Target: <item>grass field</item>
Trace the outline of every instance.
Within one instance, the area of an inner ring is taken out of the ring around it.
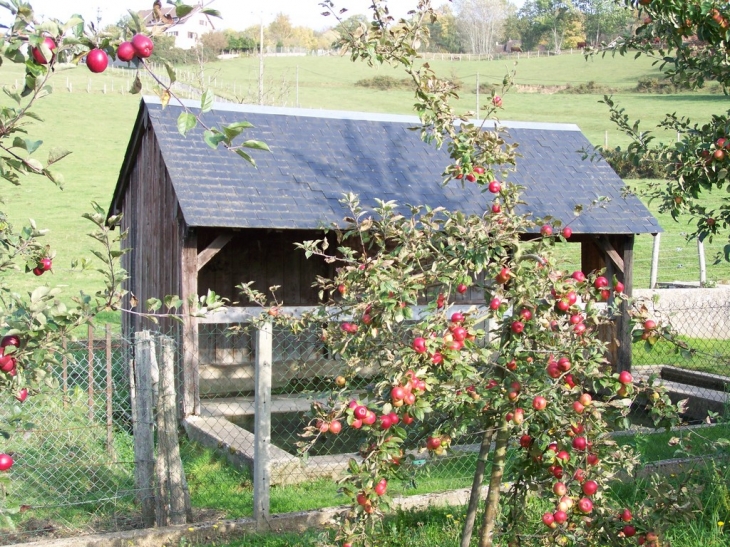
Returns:
[[[34,218],[41,226],[52,230],[46,240],[57,252],[53,275],[40,280],[65,287],[69,296],[81,290],[92,293],[100,285],[98,276],[90,272],[78,273],[70,270],[71,261],[91,249],[92,241],[84,235],[90,225],[80,217],[92,200],[108,205],[117,178],[140,98],[120,92],[130,81],[129,72],[118,69],[94,78],[84,67],[58,71],[53,80],[56,92],[39,103],[36,110],[46,123],[30,130],[32,136],[41,136],[46,143],[40,153],[54,145],[62,145],[74,152],[58,166],[67,179],[63,192],[45,181],[28,178],[21,187],[2,186],[3,207],[15,225],[20,225],[28,218]],[[646,59],[605,58],[586,61],[581,55],[565,55],[558,57],[522,59],[517,66],[517,83],[529,85],[577,85],[591,81],[620,90],[616,97],[629,114],[653,125],[667,112],[678,112],[700,120],[727,107],[727,97],[705,93],[654,95],[630,93],[639,78],[659,74]],[[403,77],[388,66],[375,69],[337,57],[295,57],[266,59],[266,88],[284,92],[279,103],[294,106],[296,75],[299,66],[299,103],[302,107],[404,113],[412,112],[412,94],[404,90],[376,91],[354,85],[359,80],[381,74]],[[577,123],[594,144],[602,144],[607,133],[610,146],[627,142],[610,127],[604,106],[597,103],[602,95],[513,93],[505,97],[503,119]],[[661,215],[660,220],[665,230],[660,280],[696,279],[698,267],[693,245],[684,241],[685,226]],[[440,73],[461,79],[464,86],[457,107],[465,111],[475,107],[476,73],[482,83],[499,81],[510,66],[504,61],[463,62],[431,61],[431,65]],[[256,58],[245,58],[212,63],[206,69],[220,95],[242,94],[241,90],[255,89],[258,67]],[[636,286],[647,286],[651,238],[643,235],[636,244]],[[0,84],[13,86],[22,76],[20,68],[6,65],[0,71]],[[4,278],[20,291],[33,287],[38,278],[12,275]],[[708,266],[708,276],[716,281],[730,279],[730,266]],[[722,247],[722,240],[705,247],[708,260]],[[7,104],[7,96],[0,103]]]

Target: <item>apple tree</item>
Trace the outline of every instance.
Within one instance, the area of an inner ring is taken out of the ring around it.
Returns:
[[[400,66],[413,81],[423,139],[448,148],[452,162],[444,171],[444,184],[476,184],[483,188],[485,214],[479,215],[381,201],[373,210],[365,209],[354,194],[342,200],[349,210],[345,228],[335,230],[337,249],[326,239],[305,242],[301,246],[308,256],[320,256],[337,265],[335,278],[318,280],[322,297],[331,296],[326,304],[300,321],[270,310],[275,321],[300,327],[324,324],[321,337],[346,366],[330,402],[313,406],[313,419],[303,436],[309,443],[347,427],[360,430],[367,439],[342,480],[342,491],[352,500],[352,508],[342,520],[338,538],[342,546],[370,544],[378,520],[390,506],[388,483],[411,474],[410,463],[419,452],[438,458],[466,433],[480,432],[482,436],[461,546],[470,545],[483,479],[490,486],[479,531],[479,547],[498,544],[629,545],[638,541],[657,547],[663,521],[679,515],[652,511],[649,506],[621,507],[607,493],[609,482],[630,471],[635,460],[629,450],[619,447],[608,433],[628,426],[630,406],[639,394],[648,395],[657,425],[676,423],[676,407],[654,382],[636,383],[629,372],[615,373],[605,358],[606,346],[598,337],[599,327],[610,321],[624,298],[622,281],[605,277],[599,272],[565,272],[556,268],[551,254],[554,244],[572,237],[569,219],[536,219],[516,213],[521,189],[507,181],[510,168],[519,162],[516,144],[508,143],[500,129],[486,130],[457,115],[449,101],[456,96],[449,82],[439,79],[428,64],[417,62],[417,50],[436,16],[428,0],[420,0],[409,19],[394,21],[382,0],[374,2],[372,23],[360,25],[342,43],[344,53],[373,65],[388,63]],[[455,295],[475,285],[483,291],[485,304],[463,313],[451,310]],[[348,389],[348,378],[360,375],[377,368],[376,383],[364,391]],[[538,495],[550,503],[542,516],[530,510]],[[245,295],[265,306],[267,297],[243,284]],[[505,99],[494,91],[488,115],[495,115]],[[322,4],[336,18],[334,4],[329,1]],[[510,469],[506,471],[508,450],[514,454]],[[539,237],[526,240],[522,234],[539,232]],[[507,75],[502,93],[511,85]]]
[[[695,227],[690,237],[709,238],[730,227],[730,207],[725,197],[717,201],[718,205],[709,207],[696,201],[702,194],[725,188],[728,183],[728,168],[730,164],[730,123],[727,110],[720,109],[708,119],[694,119],[675,113],[668,113],[658,127],[680,135],[677,142],[658,142],[650,130],[643,130],[638,121],[633,121],[611,97],[605,97],[613,122],[632,139],[627,151],[634,164],[646,160],[666,165],[666,180],[652,184],[648,193],[661,204],[661,211],[670,213],[676,219],[683,214],[695,218]],[[612,47],[597,49],[595,53],[646,56],[654,60],[668,80],[681,89],[698,90],[716,82],[726,94],[730,83],[730,70],[725,59],[730,48],[730,8],[727,2],[708,0],[685,2],[677,0],[616,1],[627,10],[639,10],[642,23],[633,35],[623,37]],[[725,258],[730,259],[730,245],[725,250]]]

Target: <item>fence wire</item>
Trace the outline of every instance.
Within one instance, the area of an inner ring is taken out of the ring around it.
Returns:
[[[53,373],[59,388],[29,398],[24,404],[25,426],[2,445],[15,459],[8,487],[0,495],[0,509],[21,508],[13,517],[14,530],[0,522],[0,545],[47,537],[58,537],[141,527],[143,521],[137,501],[129,375],[133,344],[116,336],[107,351],[106,340],[68,342],[65,356]],[[255,426],[255,331],[249,324],[200,324],[194,341],[196,365],[200,375],[200,415],[186,421],[181,452],[196,521],[253,516],[253,477]],[[356,400],[380,379],[376,368],[363,370],[354,377],[346,374],[345,363],[328,352],[316,328],[297,334],[276,326],[273,330],[271,420],[271,513],[302,511],[347,503],[334,480],[342,476],[349,459],[358,457],[365,435],[343,423],[341,432],[323,434],[304,455],[301,451],[303,429],[312,422],[311,405],[327,402],[332,392],[341,390],[336,377],[347,375],[346,388]],[[691,351],[675,351],[666,343],[649,351],[644,340],[634,344],[632,372],[639,380],[654,375],[678,398],[690,397],[690,414],[700,420],[709,410],[726,414],[730,379],[730,304],[720,299],[700,305],[664,302],[646,304],[655,318],[670,322]],[[402,461],[404,480],[389,483],[389,495],[404,495],[446,491],[470,486],[477,455],[480,431],[458,438],[443,457],[419,451],[431,431],[414,423]],[[177,339],[177,366],[183,363],[182,340]]]

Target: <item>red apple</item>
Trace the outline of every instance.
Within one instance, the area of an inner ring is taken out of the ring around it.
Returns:
[[[355,407],[353,411],[353,414],[354,418],[359,419],[364,419],[368,413],[368,408],[362,405],[358,405],[360,406]]]
[[[463,323],[464,319],[465,319],[463,314],[459,312],[456,312],[452,314],[451,319],[452,322],[458,324]]]
[[[356,500],[359,505],[364,506],[370,504],[370,501],[367,496],[364,492],[361,492],[357,494]]]
[[[457,287],[456,289],[459,294],[464,294],[467,292],[468,288],[468,287],[466,284],[462,283],[460,283]]]
[[[597,454],[593,453],[591,453],[587,455],[587,463],[590,465],[596,465],[598,464],[600,460]]]
[[[560,450],[556,455],[556,459],[560,460],[562,462],[568,462],[570,459],[570,454],[565,450]]]
[[[467,181],[471,182],[475,182],[476,178],[474,174],[470,173],[465,176],[465,177]]]
[[[6,471],[10,469],[13,465],[14,463],[13,459],[10,455],[6,454],[0,454],[0,471]]]
[[[591,512],[593,508],[593,503],[590,499],[586,498],[582,498],[578,501],[577,506],[582,513],[587,514]]]
[[[34,275],[39,276],[43,275],[44,271],[41,267],[37,267],[32,270],[32,271]]]
[[[572,447],[577,450],[582,451],[586,450],[587,444],[587,440],[585,437],[579,436],[580,437],[575,437],[572,442]]]
[[[436,352],[431,355],[431,361],[432,363],[437,365],[442,363],[443,361],[443,356],[440,352]]]
[[[582,393],[579,398],[578,401],[584,406],[590,406],[592,403],[592,396],[588,393]]]
[[[406,392],[406,390],[401,386],[396,386],[391,389],[391,398],[394,400],[403,400],[405,396]]]
[[[14,335],[5,335],[0,342],[0,347],[3,348],[9,346],[20,347],[20,340],[18,336]]]
[[[22,389],[18,391],[17,395],[15,396],[16,400],[17,400],[22,403],[26,400],[28,396],[28,392],[27,388],[22,388]]]
[[[625,288],[624,284],[621,282],[617,281],[614,285],[614,291],[617,293],[623,293]]]
[[[466,338],[468,333],[466,329],[463,327],[459,326],[455,328],[454,328],[452,332],[453,337],[455,341],[463,342]]]
[[[584,405],[579,402],[580,401],[575,401],[573,404],[573,409],[576,413],[581,414],[583,413],[585,409]]]
[[[31,51],[33,58],[37,63],[42,64],[48,64],[49,60],[45,58],[43,53],[40,48],[32,47]],[[50,61],[56,56],[53,53],[57,46],[55,42],[52,38],[48,37],[44,37],[43,43],[51,52],[51,56]]]
[[[633,381],[633,377],[631,373],[627,371],[623,371],[619,374],[619,378],[618,378],[620,383],[626,385],[631,384]]]
[[[492,100],[492,102],[495,107],[500,108],[502,105],[502,99],[499,95],[495,95]]]
[[[594,284],[593,284],[596,289],[601,289],[605,288],[609,286],[609,282],[607,278],[602,276],[600,276],[595,279]]]
[[[491,208],[492,212],[496,214],[500,213],[501,211],[501,205],[498,203],[494,203]]]
[[[550,527],[554,527],[555,525],[555,520],[553,514],[549,512],[547,512],[542,515],[542,521],[546,526]]]
[[[516,408],[514,412],[513,418],[512,421],[517,425],[521,425],[524,421],[524,410],[521,408]]]
[[[363,420],[361,419],[354,419],[350,425],[351,427],[355,429],[359,429],[362,428],[363,424]]]
[[[515,334],[519,334],[523,332],[524,330],[524,325],[522,322],[518,321],[514,321],[511,325],[511,329]]]
[[[561,357],[557,362],[557,367],[560,371],[565,372],[569,371],[571,367],[571,363],[569,359],[566,357]]]
[[[553,235],[553,229],[551,225],[546,224],[542,226],[540,230],[540,234],[544,237],[548,237]]]
[[[554,517],[554,521],[559,524],[562,524],[566,522],[568,518],[568,516],[566,512],[562,510],[557,510],[553,515]]]
[[[561,496],[565,495],[567,493],[567,489],[566,485],[562,482],[556,482],[553,487],[553,491],[556,495]]]
[[[441,447],[441,438],[439,437],[432,436],[427,438],[427,445],[428,449],[433,450],[437,448]]]
[[[415,420],[414,417],[407,413],[405,415],[404,413],[402,420],[404,425],[408,425],[412,424]]]
[[[385,494],[387,487],[387,480],[385,479],[381,479],[375,486],[374,488],[374,492],[379,496],[383,496]]]
[[[333,434],[339,434],[342,429],[342,423],[337,420],[333,420],[329,425],[329,432]]]
[[[150,57],[153,51],[154,47],[152,40],[148,37],[144,35],[140,34],[136,34],[133,38],[131,43],[137,56],[141,58],[146,58]]]
[[[492,193],[499,193],[501,190],[501,185],[498,181],[494,180],[493,182],[492,180],[488,186],[489,191]]]
[[[566,227],[563,228],[562,233],[563,237],[566,239],[570,239],[573,233],[571,228],[566,226]]]
[[[501,302],[499,298],[493,298],[490,302],[489,306],[491,310],[495,311],[499,309]]]
[[[547,373],[551,378],[556,379],[560,377],[561,373],[556,363],[549,363],[546,368]]]
[[[588,496],[592,496],[596,493],[598,489],[598,485],[596,481],[592,480],[586,480],[582,485],[582,490],[584,494]]]
[[[521,318],[525,321],[529,321],[532,319],[533,315],[531,310],[526,308],[523,308],[520,312],[519,314]]]
[[[134,47],[131,42],[125,41],[120,44],[117,49],[117,57],[120,61],[127,62],[131,61],[136,55]]]
[[[620,514],[620,519],[625,522],[629,522],[631,521],[633,516],[630,510],[628,509],[624,509]]]
[[[643,323],[643,327],[645,331],[650,331],[656,328],[657,325],[655,321],[651,320],[647,320]]]
[[[426,353],[427,349],[426,348],[426,339],[422,337],[418,337],[413,340],[413,341],[412,345],[414,350],[418,353],[423,354],[421,353]]]
[[[527,448],[531,445],[532,441],[532,437],[529,435],[525,434],[520,437],[520,446],[523,448]]]
[[[580,283],[580,282],[584,282],[586,278],[585,274],[581,271],[574,271],[571,276],[571,278]]]
[[[544,410],[547,406],[547,401],[544,397],[540,396],[536,396],[533,400],[532,405],[534,409],[539,411]]]
[[[622,529],[623,534],[627,537],[632,537],[636,534],[636,530],[634,526],[629,525],[625,525]]]
[[[43,269],[44,271],[48,271],[52,269],[52,259],[47,257],[41,259],[38,265],[38,267]]]
[[[93,49],[86,55],[86,64],[89,69],[92,73],[100,73],[104,72],[108,65],[108,57],[106,52],[100,49]]]

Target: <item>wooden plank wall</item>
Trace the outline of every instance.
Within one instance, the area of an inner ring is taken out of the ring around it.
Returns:
[[[254,280],[254,288],[270,296],[269,287],[280,284],[281,288],[276,294],[278,300],[288,306],[314,305],[318,303],[318,292],[312,285],[317,275],[328,276],[332,275],[332,267],[317,257],[307,259],[304,252],[295,248],[295,243],[322,237],[322,233],[300,230],[273,230],[251,229],[238,231],[232,240],[198,273],[198,290],[202,294],[210,289],[232,301],[241,301],[241,306],[249,303],[243,302],[236,285]],[[198,231],[198,250],[205,249],[221,232],[215,229],[201,228]]]
[[[123,214],[122,228],[129,231],[123,246],[133,249],[123,257],[122,264],[130,276],[125,288],[131,292],[138,301],[136,311],[142,311],[146,300],[153,297],[162,299],[167,295],[181,295],[182,290],[181,253],[184,231],[181,227],[183,221],[173,187],[153,131],[149,125],[142,136],[138,152],[131,169],[121,204],[121,210]],[[166,318],[157,325],[136,315],[124,313],[122,319],[123,333],[127,336],[144,329],[157,330],[178,337],[180,333],[179,324]],[[130,309],[130,295],[126,296],[123,304],[126,309]]]

